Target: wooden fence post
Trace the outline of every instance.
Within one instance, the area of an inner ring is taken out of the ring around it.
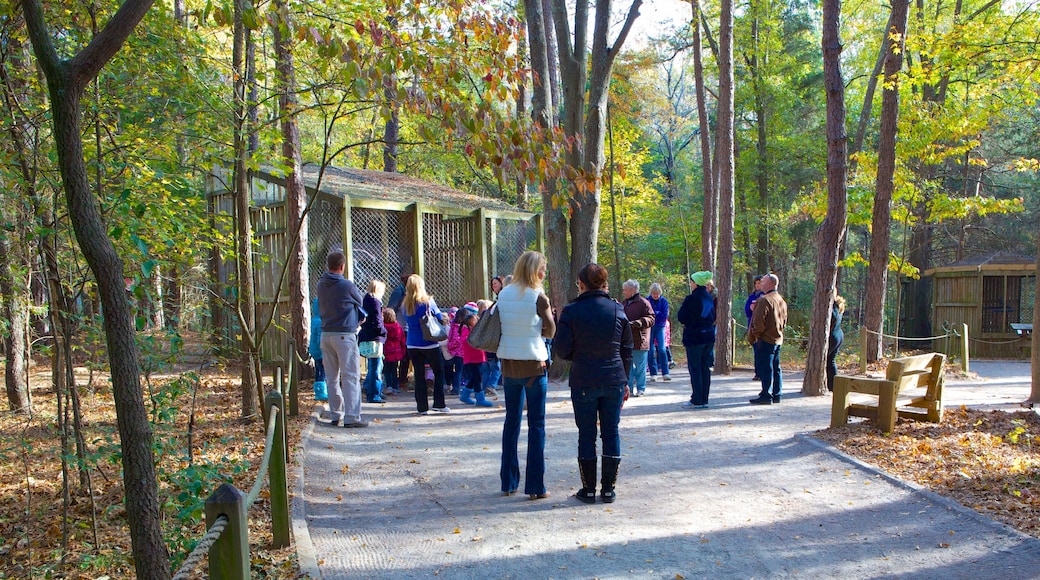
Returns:
[[[248,580],[250,576],[250,564],[248,530],[248,507],[245,503],[246,495],[228,483],[222,483],[207,499],[205,504],[206,526],[210,528],[220,515],[226,515],[230,521],[224,531],[209,549],[209,578],[216,580]]]
[[[860,326],[860,374],[866,374],[867,370],[867,348],[869,336],[868,329],[864,326]]]
[[[279,390],[272,390],[267,393],[265,400],[269,413],[273,412],[272,408],[277,407],[279,411],[275,423],[269,470],[269,487],[270,495],[273,541],[273,547],[277,548],[289,546],[289,507],[287,490],[285,424],[284,401]]]
[[[962,342],[961,347],[963,362],[963,371],[966,373],[970,372],[969,353],[969,343],[968,326],[966,323],[962,323]]]
[[[737,342],[735,330],[736,330],[736,323],[735,318],[731,317],[729,322],[730,344],[730,354],[729,358],[731,366],[734,364],[735,358],[736,342]]]
[[[287,358],[289,366],[287,392],[286,398],[288,403],[288,410],[289,416],[298,416],[299,412],[299,355],[296,349],[297,347],[296,340],[290,336],[289,341],[289,354]]]

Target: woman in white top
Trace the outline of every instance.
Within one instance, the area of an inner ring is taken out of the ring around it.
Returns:
[[[549,354],[544,339],[554,337],[555,325],[549,301],[542,288],[545,279],[547,263],[545,257],[539,252],[527,251],[516,261],[511,282],[499,294],[496,309],[501,321],[502,334],[497,353],[502,365],[506,406],[502,440],[501,476],[501,491],[508,496],[518,490],[520,473],[517,449],[525,396],[527,400],[528,430],[527,463],[524,491],[532,500],[550,497],[544,483],[545,404],[547,389],[546,363]]]

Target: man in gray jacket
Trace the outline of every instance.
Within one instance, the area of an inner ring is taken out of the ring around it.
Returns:
[[[327,258],[327,271],[318,281],[317,294],[322,326],[321,346],[327,378],[328,400],[332,426],[338,426],[342,421],[343,427],[367,427],[361,416],[360,362],[357,335],[362,318],[362,296],[355,284],[343,276],[346,259],[342,251],[332,251]]]

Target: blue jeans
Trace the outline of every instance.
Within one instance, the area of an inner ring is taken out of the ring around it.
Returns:
[[[504,378],[504,384],[506,411],[502,437],[502,451],[500,473],[502,492],[512,492],[519,488],[519,477],[518,446],[525,395],[527,400],[528,435],[526,472],[524,494],[543,494],[547,491],[544,483],[545,461],[544,451],[545,441],[545,409],[547,389],[547,378],[545,374],[531,378]]]
[[[782,379],[779,355],[780,355],[781,345],[774,345],[759,339],[754,346],[755,369],[761,381],[762,388],[759,397],[772,397],[778,399],[782,392]]]
[[[399,388],[399,380],[398,373],[400,361],[388,362],[384,361],[383,376],[384,385],[387,389],[398,390]]]
[[[496,358],[496,359],[485,361],[481,366],[481,377],[484,387],[493,389],[497,387],[502,376],[501,373],[501,362]]]
[[[663,326],[655,326],[651,328],[650,351],[648,359],[650,376],[656,376],[658,372],[660,368],[660,374],[667,376],[670,374],[668,362],[669,358],[665,344],[665,327]]]
[[[326,382],[326,375],[323,363],[323,358],[319,357],[314,358],[315,366],[315,382]]]
[[[707,405],[710,388],[711,376],[711,368],[714,364],[714,343],[686,345],[687,361],[688,369],[691,377],[692,395],[690,400],[693,405]]]
[[[600,435],[603,441],[603,456],[620,457],[620,445],[619,423],[624,393],[624,385],[617,385],[582,389],[571,388],[571,396],[575,422],[578,429],[578,458],[585,459],[597,457],[596,450],[597,421],[600,427]]]
[[[646,379],[647,363],[649,350],[632,350],[632,364],[628,379],[628,385],[631,387],[632,393],[638,392],[643,393],[646,388]]]
[[[364,390],[367,402],[371,402],[375,398],[380,395],[382,384],[380,377],[382,372],[383,360],[381,356],[374,358],[367,358],[367,371],[364,383]]]

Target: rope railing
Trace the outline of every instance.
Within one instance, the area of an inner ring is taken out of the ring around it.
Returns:
[[[186,580],[200,564],[204,554],[209,554],[209,577],[216,580],[227,579],[244,580],[250,578],[250,564],[248,530],[248,512],[259,496],[266,479],[269,484],[273,541],[273,547],[283,547],[289,544],[288,492],[286,472],[286,449],[282,368],[276,367],[274,388],[266,394],[265,401],[268,417],[264,452],[254,484],[247,496],[229,483],[224,483],[207,498],[205,507],[208,529],[174,576],[174,580]]]
[[[905,337],[885,334],[868,328],[864,326],[860,327],[860,340],[861,344],[860,357],[860,372],[864,374],[867,372],[867,360],[868,344],[871,335],[894,341],[909,342],[915,341],[920,342],[929,342],[939,340],[944,341],[942,350],[951,361],[955,352],[960,355],[964,372],[968,372],[970,363],[968,325],[962,323],[959,330],[946,323],[942,326],[946,334],[927,337]]]
[[[200,540],[193,551],[188,555],[178,572],[173,576],[173,580],[187,580],[191,577],[191,573],[199,566],[204,555],[209,551],[212,546],[219,538],[226,528],[230,520],[226,515],[220,515],[207,532]]]

